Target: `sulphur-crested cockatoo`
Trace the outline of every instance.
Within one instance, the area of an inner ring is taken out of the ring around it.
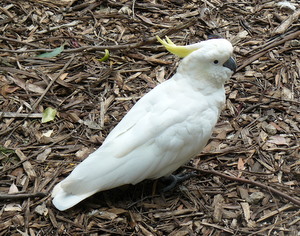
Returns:
[[[160,84],[140,99],[114,129],[110,133],[100,148],[91,154],[72,171],[70,175],[55,186],[52,193],[53,203],[57,209],[64,211],[97,192],[110,189],[127,184],[135,184],[146,179],[155,179],[169,175],[178,168],[189,160],[203,149],[211,135],[220,114],[221,109],[225,101],[224,82],[229,79],[236,67],[235,61],[232,57],[233,48],[230,42],[224,39],[213,39],[186,46],[176,46],[170,39],[162,40],[158,37],[159,41],[172,53],[184,58],[172,78]]]

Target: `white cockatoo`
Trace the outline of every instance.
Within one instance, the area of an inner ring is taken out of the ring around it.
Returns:
[[[110,189],[127,184],[135,184],[146,179],[155,179],[169,175],[193,157],[202,151],[211,135],[225,100],[224,84],[231,76],[236,68],[236,64],[232,57],[233,48],[230,42],[225,39],[211,39],[187,46],[176,46],[168,37],[166,41],[157,37],[167,50],[180,57],[184,57],[172,78],[160,84],[140,99],[110,133],[101,146],[74,169],[69,176],[55,186],[52,193],[53,203],[57,209],[62,210],[68,209],[97,192]]]

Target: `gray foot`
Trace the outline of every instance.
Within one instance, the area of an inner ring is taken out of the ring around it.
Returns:
[[[188,172],[190,173],[183,173],[176,175],[171,175],[167,177],[162,177],[162,181],[167,183],[167,186],[162,189],[162,191],[163,193],[168,191],[174,188],[177,184],[181,183],[186,180],[192,177],[197,176],[197,174],[193,172]]]

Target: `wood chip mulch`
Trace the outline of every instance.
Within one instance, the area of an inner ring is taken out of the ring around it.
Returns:
[[[1,0],[0,5],[0,223],[0,235],[170,235],[174,236],[191,235],[299,235],[300,227],[300,64],[300,3],[296,0],[285,2],[276,1],[164,0],[127,1],[65,0]],[[60,212],[52,205],[50,194],[54,185],[68,175],[80,161],[101,145],[106,136],[140,97],[175,73],[179,59],[169,53],[156,41],[155,36],[168,36],[178,45],[195,43],[205,39],[212,34],[218,34],[230,40],[235,48],[238,70],[226,85],[227,101],[212,137],[203,152],[177,171],[194,172],[198,174],[164,195],[159,195],[157,190],[161,185],[160,181],[145,181],[134,186],[126,186],[96,194],[68,211]],[[42,113],[49,107],[58,110],[54,121],[42,123]],[[36,57],[41,54],[57,50],[64,45],[64,50],[53,58]],[[109,60],[102,60],[106,49],[110,52]]]

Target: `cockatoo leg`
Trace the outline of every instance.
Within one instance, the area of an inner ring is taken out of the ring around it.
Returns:
[[[162,189],[162,193],[166,192],[172,189],[178,184],[179,184],[192,177],[197,176],[197,174],[193,172],[188,172],[190,173],[183,173],[175,175],[171,175],[166,177],[162,177],[162,181],[168,184]]]

